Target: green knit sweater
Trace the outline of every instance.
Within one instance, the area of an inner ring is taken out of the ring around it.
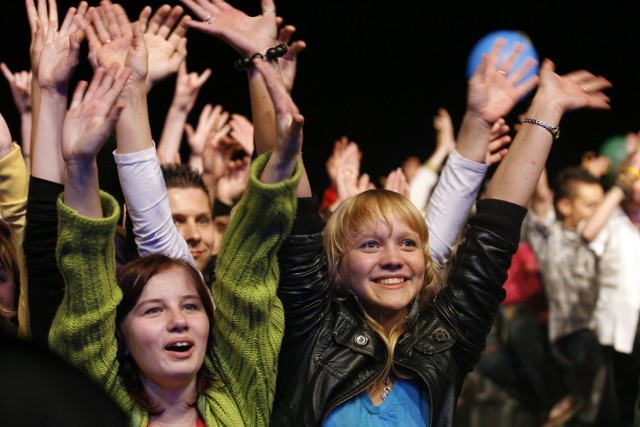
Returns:
[[[295,190],[300,176],[299,166],[292,178],[270,185],[260,182],[258,178],[268,158],[268,153],[253,161],[248,187],[227,228],[218,259],[216,282],[210,286],[216,303],[215,321],[211,328],[205,366],[224,382],[224,386],[215,386],[199,396],[197,406],[208,426],[268,426],[275,390],[278,355],[284,330],[284,314],[282,305],[276,294],[279,277],[277,251],[291,228],[295,216],[296,204]],[[58,200],[59,232],[56,254],[66,286],[64,298],[51,327],[49,343],[53,349],[102,386],[124,410],[131,414],[131,426],[147,426],[149,416],[135,405],[118,375],[117,346],[115,335],[115,316],[122,294],[116,282],[114,236],[119,210],[116,200],[105,193],[101,193],[104,218],[96,219],[82,216],[64,204],[62,197]]]

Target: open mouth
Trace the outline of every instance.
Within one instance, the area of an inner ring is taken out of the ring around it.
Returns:
[[[191,343],[185,342],[179,342],[172,344],[165,347],[165,349],[170,351],[177,352],[187,352],[193,346]]]

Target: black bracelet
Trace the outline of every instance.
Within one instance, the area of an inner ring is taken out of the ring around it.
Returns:
[[[271,60],[280,57],[284,56],[287,52],[288,48],[286,44],[280,44],[280,45],[267,49],[266,54],[254,53],[251,57],[245,58],[240,58],[236,60],[234,65],[236,70],[241,71],[247,70],[253,67],[253,59],[257,58]]]

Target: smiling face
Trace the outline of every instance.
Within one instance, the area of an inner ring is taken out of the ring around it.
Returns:
[[[428,301],[438,290],[436,273],[428,247],[428,234],[424,218],[408,199],[392,191],[375,189],[363,192],[342,202],[328,220],[324,233],[325,246],[330,274],[338,293],[349,290],[356,295],[369,315],[388,326],[392,326],[402,320],[419,292],[421,301]]]
[[[191,253],[201,271],[204,271],[212,257],[215,246],[215,231],[210,202],[208,196],[202,189],[194,187],[184,188],[174,187],[176,188],[168,188],[168,195],[174,222],[180,233],[187,243]]]
[[[182,269],[175,267],[170,267],[157,273],[148,280],[138,300],[122,321],[120,329],[127,351],[135,361],[145,384],[148,380],[162,388],[182,387],[195,383],[196,375],[203,364],[209,335],[210,321],[201,298],[191,277]]]
[[[361,301],[368,313],[374,317],[378,314],[387,319],[404,317],[407,313],[407,309],[423,286],[425,275],[425,261],[420,237],[396,217],[390,226],[381,222],[378,227],[355,235],[348,245],[341,262],[341,275],[345,282]]]

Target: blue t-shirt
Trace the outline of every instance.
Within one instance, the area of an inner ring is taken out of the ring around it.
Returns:
[[[333,410],[327,417],[322,427],[366,426],[371,427],[395,427],[399,426],[408,427],[420,426],[421,427],[430,427],[430,415],[431,409],[427,390],[416,381],[397,379],[394,383],[388,396],[379,406],[374,406],[366,390]]]

